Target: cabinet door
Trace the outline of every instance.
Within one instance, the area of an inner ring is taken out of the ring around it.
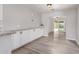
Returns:
[[[31,40],[34,40],[42,36],[43,35],[43,31],[40,29],[34,29],[30,30],[31,32],[30,34]]]
[[[22,31],[21,34],[21,45],[23,45],[29,43],[30,39],[30,31],[28,30],[24,31]]]
[[[6,35],[4,36],[0,36],[0,54],[6,54],[11,53],[12,45],[12,40],[10,35]]]
[[[42,35],[42,31],[39,27],[37,30],[36,28],[35,35],[35,39],[36,39],[42,36],[43,34]]]
[[[36,36],[35,35],[36,30],[35,29],[31,29],[33,30],[30,30],[30,39],[31,41],[35,39]]]
[[[13,49],[15,49],[21,46],[20,42],[21,38],[20,32],[16,32],[16,33],[12,35],[13,43]]]

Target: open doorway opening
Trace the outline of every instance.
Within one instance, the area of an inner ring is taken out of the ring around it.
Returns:
[[[60,39],[59,37],[63,36],[61,37],[65,38],[66,34],[65,36],[65,21],[64,17],[57,17],[53,19],[55,20],[53,22],[54,28],[54,36],[57,40],[57,38]]]
[[[57,32],[55,31],[60,32],[65,32],[64,25],[64,21],[60,21],[56,20],[54,22],[54,32]]]

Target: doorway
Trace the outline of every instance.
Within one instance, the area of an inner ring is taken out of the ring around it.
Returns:
[[[57,17],[53,19],[55,20],[53,22],[54,28],[54,38],[58,39],[60,39],[58,38],[62,36],[64,39],[66,35],[65,34],[65,22],[64,17]]]
[[[65,32],[64,25],[64,21],[60,21],[56,20],[54,22],[54,32],[58,31],[59,32]]]

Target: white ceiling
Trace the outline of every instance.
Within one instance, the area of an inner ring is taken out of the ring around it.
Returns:
[[[49,10],[46,4],[27,4],[27,6],[33,10],[40,12],[48,12]],[[75,4],[53,4],[53,9],[56,10],[65,10],[70,8],[74,8],[79,5]],[[52,9],[52,11],[53,11],[53,10]]]

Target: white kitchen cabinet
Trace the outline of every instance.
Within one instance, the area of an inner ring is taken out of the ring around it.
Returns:
[[[19,31],[14,34],[11,35],[11,37],[13,41],[13,46],[12,50],[13,50],[26,44],[42,36],[43,36],[43,30],[39,28],[37,29],[33,29],[27,30]]]
[[[43,32],[40,28],[38,29],[33,29],[29,30],[21,31],[20,35],[21,37],[20,36],[21,40],[20,38],[20,44],[21,46],[30,42],[42,36],[43,36]]]
[[[26,31],[23,31],[20,33],[21,37],[21,45],[23,45],[29,43],[30,39],[30,31],[28,30],[24,30]]]
[[[32,29],[31,31],[30,29],[30,40],[34,40],[35,39],[35,35],[36,29]]]
[[[36,38],[38,38],[42,36],[43,36],[43,34],[42,29],[38,28],[37,30],[36,28],[36,32],[35,35],[36,33]]]
[[[42,28],[43,34],[43,36],[48,36],[48,29],[46,28]]]
[[[29,30],[32,32],[30,34],[31,40],[34,40],[42,36],[43,36],[43,31],[39,28],[40,29],[35,29]]]
[[[11,37],[13,41],[13,46],[12,50],[13,50],[22,46],[30,41],[30,36],[29,38],[30,34],[29,36],[30,31],[28,30],[24,30],[26,31],[19,31],[14,34],[11,35]]]
[[[0,36],[0,54],[7,54],[11,53],[12,45],[12,40],[10,35],[3,35],[5,36]]]
[[[13,44],[12,47],[13,45],[12,50],[13,50],[21,46],[21,37],[20,32],[16,32],[16,33],[11,35],[11,37],[13,41]]]

